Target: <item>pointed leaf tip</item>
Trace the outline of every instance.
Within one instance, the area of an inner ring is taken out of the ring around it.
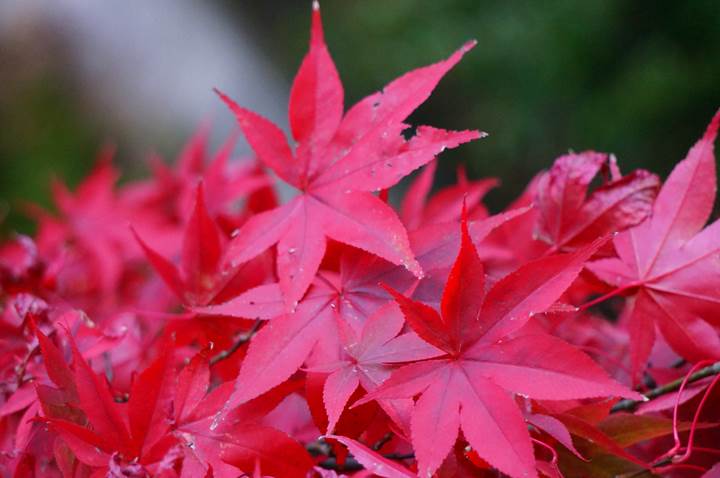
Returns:
[[[461,214],[461,230],[463,239],[470,237],[468,227],[467,201],[467,192],[463,197],[462,207]],[[464,174],[464,171],[461,173]]]
[[[718,130],[720,126],[720,107],[715,113],[708,126],[705,133],[705,138],[714,141],[715,137],[717,136]]]
[[[197,180],[196,187],[196,194],[195,196],[196,204],[204,204],[204,186],[203,179],[201,178]]]
[[[476,46],[478,42],[476,39],[472,39],[465,42],[461,48],[462,52],[464,53],[470,50]]]
[[[461,252],[459,252],[458,259],[459,260],[463,250],[471,250],[474,257],[478,257],[478,261],[479,259],[478,254],[474,244],[470,235],[468,222],[467,199],[467,193],[463,199],[461,218]]]
[[[213,92],[221,99],[221,101],[234,112],[237,114],[236,108],[240,107],[228,96],[217,88],[213,88]]]
[[[311,44],[324,44],[324,35],[321,16],[320,10],[320,6],[319,1],[315,0],[312,5],[311,35]]]

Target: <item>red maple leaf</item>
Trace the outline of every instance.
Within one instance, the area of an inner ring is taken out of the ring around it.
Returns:
[[[130,222],[145,235],[153,237],[155,243],[163,250],[171,249],[177,239],[177,228],[162,212],[151,208],[140,208],[131,195],[126,195],[124,189],[114,187],[120,173],[112,165],[113,148],[107,147],[101,151],[97,164],[88,177],[72,192],[62,183],[56,180],[52,189],[54,201],[59,213],[59,218],[37,208],[33,210],[39,218],[39,232],[36,240],[41,256],[56,259],[61,258],[62,265],[57,276],[58,288],[68,298],[73,298],[72,303],[95,316],[97,320],[102,320],[115,300],[120,298],[124,276],[134,262],[142,256],[127,227]]]
[[[190,308],[206,305],[215,302],[222,302],[264,282],[269,274],[260,261],[246,263],[241,267],[229,270],[223,266],[222,259],[227,241],[208,211],[205,201],[205,189],[202,182],[196,184],[194,204],[191,215],[185,227],[180,254],[179,268],[146,244],[136,232],[135,237],[141,246],[150,263],[163,280],[177,296],[183,305]]]
[[[219,291],[221,287],[229,279],[222,274],[220,263],[223,247],[223,239],[216,224],[210,216],[205,205],[204,190],[202,183],[197,183],[192,214],[186,226],[181,249],[181,259],[179,268],[151,248],[135,232],[135,237],[142,248],[150,263],[163,280],[179,298],[183,304],[190,306],[208,304]]]
[[[438,302],[440,294],[460,248],[462,235],[457,220],[442,223],[428,224],[410,232],[410,241],[417,258],[425,273],[424,277],[414,291],[413,296],[418,299],[427,303],[434,303]],[[518,218],[525,216],[531,209],[527,207],[519,207],[484,219],[468,222],[469,233],[475,245],[480,244],[496,230]]]
[[[630,294],[624,314],[631,341],[631,367],[635,377],[641,372],[649,356],[655,340],[656,327],[675,352],[691,361],[720,357],[720,340],[716,331],[707,321],[718,327],[720,306],[716,293],[720,288],[720,277],[717,273],[718,260],[720,220],[703,229],[713,209],[716,190],[716,169],[713,146],[720,123],[720,111],[712,120],[703,136],[690,150],[686,158],[677,164],[659,192],[650,218],[640,225],[617,236],[613,242],[619,258],[596,261],[590,265],[590,270],[610,284],[619,287],[610,294],[625,292]]]
[[[149,262],[168,287],[173,291],[185,308],[190,309],[218,302],[223,302],[232,296],[237,302],[251,299],[266,289],[259,286],[268,280],[272,274],[270,257],[263,255],[232,269],[226,269],[221,261],[227,241],[207,209],[205,202],[205,189],[201,181],[196,185],[194,207],[185,227],[178,267],[147,245],[136,232],[135,237],[142,248]],[[209,316],[194,312],[165,315],[173,320],[170,327],[178,342],[199,342],[202,347],[212,342],[221,347],[229,347],[238,329],[247,327],[242,319],[253,319],[268,318],[268,312],[263,312],[260,307],[236,307],[235,319],[228,317]],[[278,313],[270,310],[271,317]]]
[[[420,395],[413,410],[411,420],[412,440],[421,476],[431,476],[440,466],[455,443],[460,427],[475,452],[482,458],[511,477],[537,476],[530,437],[523,416],[509,392],[540,399],[571,399],[611,395],[639,396],[614,381],[586,355],[560,339],[541,333],[525,333],[521,330],[533,314],[542,312],[552,305],[571,284],[587,260],[606,241],[600,240],[571,254],[553,255],[531,262],[499,281],[485,294],[485,276],[482,264],[463,220],[461,249],[450,275],[442,297],[440,314],[433,308],[392,291],[410,325],[420,337],[446,353],[444,357],[410,364],[399,369],[377,389],[358,403],[381,398],[405,398]]]
[[[248,141],[260,160],[281,179],[298,190],[299,194],[287,204],[252,217],[240,230],[230,246],[227,257],[234,263],[240,263],[250,259],[277,243],[277,268],[280,285],[289,309],[293,309],[311,283],[324,255],[328,238],[366,250],[396,264],[402,264],[419,277],[422,272],[410,248],[405,228],[393,210],[371,192],[387,188],[446,149],[480,137],[477,131],[447,131],[425,126],[418,127],[414,136],[407,141],[401,133],[409,126],[403,122],[430,94],[444,74],[453,67],[473,44],[468,43],[446,60],[407,73],[358,103],[343,116],[343,88],[324,41],[319,9],[316,3],[313,12],[310,48],[295,79],[290,96],[289,116],[292,135],[298,146],[293,153],[282,131],[268,120],[240,106],[220,92],[221,97],[234,113]]]
[[[61,217],[56,218],[48,214],[40,213],[38,244],[41,250],[49,254],[69,242],[73,243],[77,252],[88,258],[90,273],[95,279],[97,288],[108,293],[116,287],[122,273],[123,259],[132,255],[132,245],[128,248],[127,235],[122,218],[128,219],[128,211],[117,198],[113,187],[119,174],[111,164],[113,148],[107,148],[101,152],[99,160],[93,171],[78,187],[76,193],[72,194],[62,182],[54,181],[52,190],[54,200]]]
[[[49,377],[60,388],[56,390],[44,385],[38,386],[38,393],[47,421],[63,440],[81,463],[94,469],[107,470],[113,467],[143,470],[159,462],[176,442],[170,434],[170,424],[166,417],[171,396],[162,392],[167,388],[170,378],[167,356],[163,355],[137,376],[130,393],[130,400],[126,407],[116,403],[104,378],[97,376],[78,349],[68,332],[73,359],[73,368],[67,367],[61,353],[43,334],[37,332]]]
[[[314,349],[329,362],[337,362],[339,346],[338,322],[342,321],[350,327],[360,330],[370,314],[389,299],[389,295],[378,284],[380,279],[399,268],[383,260],[360,251],[348,251],[342,256],[340,272],[322,270],[318,272],[308,292],[293,313],[277,314],[252,340],[238,378],[238,388],[228,404],[229,408],[253,398],[280,384],[298,370]],[[236,317],[247,317],[249,306],[266,314],[282,311],[282,295],[278,286],[274,284],[259,287],[224,304],[194,309],[202,313]],[[409,287],[409,275],[405,272],[394,284]]]
[[[367,392],[375,390],[389,377],[392,370],[391,365],[403,362],[418,361],[442,355],[443,352],[423,341],[414,332],[400,333],[404,325],[404,319],[396,304],[391,303],[380,309],[368,319],[360,333],[341,322],[339,324],[343,355],[337,362],[330,364],[324,371],[330,372],[323,386],[323,400],[328,418],[327,432],[332,433],[351,396],[360,385]],[[410,405],[403,400],[380,400],[379,404],[401,429],[407,429]]]
[[[359,333],[368,317],[391,297],[378,284],[382,281],[404,290],[412,287],[412,278],[405,269],[363,252],[349,251],[342,256],[339,272],[321,270],[316,276],[311,287],[294,312],[278,315],[252,339],[238,379],[238,389],[227,404],[229,408],[260,395],[285,380],[300,367],[314,349],[318,350],[317,360],[333,363],[339,361],[340,339],[337,321],[343,321]],[[458,250],[460,241],[457,225],[451,222],[440,225],[431,225],[415,232],[411,237],[418,259],[429,271],[433,271],[432,281],[423,281],[420,286],[429,293],[438,278],[443,276],[448,258]],[[197,312],[235,317],[249,317],[254,312],[257,317],[268,318],[278,312],[283,297],[277,284],[256,287],[227,303],[193,309]],[[520,210],[473,222],[468,225],[476,240],[480,241],[498,225],[523,212]]]
[[[470,217],[477,219],[488,216],[487,211],[481,202],[486,193],[498,184],[498,179],[485,179],[469,181],[462,166],[457,169],[457,184],[442,189],[428,199],[438,162],[435,160],[425,166],[422,171],[408,188],[403,199],[400,210],[400,216],[409,231],[434,223],[443,223],[460,220],[461,207],[463,203],[467,204]]]
[[[201,352],[178,375],[174,401],[174,434],[182,444],[185,458],[183,466],[188,472],[182,476],[202,476],[210,470],[216,478],[233,478],[238,475],[237,468],[247,472],[260,468],[270,476],[297,478],[305,478],[313,464],[310,457],[302,446],[286,434],[263,424],[262,420],[291,390],[294,384],[290,383],[235,409],[227,420],[219,427],[213,424],[216,417],[231,393],[233,384],[229,381],[211,389],[208,358]]]
[[[235,410],[222,429],[211,429],[211,424],[232,391],[232,382],[221,384],[209,392],[210,378],[208,359],[204,353],[199,354],[177,375],[174,370],[171,344],[167,344],[169,351],[161,355],[134,378],[127,404],[117,403],[104,379],[96,374],[76,347],[72,336],[68,335],[73,357],[72,368],[65,363],[61,352],[46,336],[37,331],[48,375],[58,389],[43,385],[38,386],[38,393],[47,421],[83,466],[89,467],[97,473],[114,471],[124,476],[158,476],[182,462],[183,476],[235,477],[239,470],[252,471],[258,464],[271,475],[304,478],[312,463],[304,448],[284,433],[262,424],[261,419],[278,404],[294,384],[290,384]]]
[[[657,176],[644,170],[636,170],[626,176],[621,176],[613,157],[605,153],[587,151],[563,156],[556,159],[551,169],[540,176],[537,185],[535,200],[539,213],[536,233],[539,238],[549,243],[554,250],[569,250],[588,244],[598,237],[634,226],[643,221],[651,211],[659,183]],[[602,171],[606,177],[609,171],[613,178],[604,180],[600,186],[589,192],[590,182]]]
[[[123,193],[139,209],[149,209],[163,212],[172,220],[182,224],[187,210],[192,208],[197,182],[201,179],[205,185],[208,212],[229,232],[242,223],[246,212],[243,208],[237,209],[237,203],[243,199],[250,199],[261,190],[271,189],[272,181],[259,167],[256,161],[244,160],[230,161],[237,139],[236,135],[231,136],[210,158],[208,152],[208,144],[210,129],[208,124],[202,124],[188,141],[178,156],[175,166],[171,168],[159,156],[152,156],[149,161],[154,176],[148,180],[137,181],[124,186]],[[268,206],[276,206],[272,200]]]

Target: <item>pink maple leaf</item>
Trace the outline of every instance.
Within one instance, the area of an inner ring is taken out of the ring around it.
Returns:
[[[265,118],[240,106],[223,94],[218,93],[235,115],[248,141],[260,160],[281,179],[298,190],[299,194],[287,204],[252,217],[240,230],[230,246],[228,257],[234,263],[244,262],[277,243],[277,267],[280,285],[289,309],[293,309],[311,283],[324,255],[328,238],[363,249],[396,264],[402,264],[419,277],[423,272],[414,258],[405,229],[394,211],[371,192],[387,188],[446,149],[480,137],[477,131],[447,131],[425,126],[418,127],[414,136],[407,141],[401,133],[409,126],[403,122],[430,94],[440,80],[474,44],[470,42],[445,60],[407,73],[358,103],[343,116],[343,88],[324,41],[319,8],[316,3],[313,10],[310,48],[295,79],[290,96],[289,115],[292,134],[297,146],[293,152],[281,130]]]

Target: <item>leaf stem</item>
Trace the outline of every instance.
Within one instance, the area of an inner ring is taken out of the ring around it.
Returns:
[[[640,284],[636,282],[633,282],[617,288],[582,305],[578,306],[578,311],[584,311],[593,306],[603,302],[608,299],[618,295],[628,290],[639,286]]]

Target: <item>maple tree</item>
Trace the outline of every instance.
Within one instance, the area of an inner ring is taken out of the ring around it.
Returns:
[[[720,123],[718,111],[703,135],[665,181],[645,169],[622,174],[615,156],[597,151],[572,152],[555,159],[504,212],[493,214],[482,200],[499,182],[492,178],[470,179],[460,167],[455,184],[433,191],[434,176],[442,151],[485,136],[476,130],[456,131],[407,124],[408,118],[473,45],[472,41],[439,62],[408,72],[344,112],[342,84],[324,40],[318,3],[313,4],[309,47],[289,94],[290,139],[274,124],[219,92],[253,151],[249,158],[234,158],[235,133],[214,153],[208,152],[209,125],[202,125],[171,166],[151,156],[151,178],[118,184],[110,147],[102,148],[96,167],[74,192],[58,182],[53,187],[56,213],[29,207],[39,226],[34,237],[17,234],[0,243],[0,477],[62,477],[391,477],[716,477],[720,472],[720,348],[719,221],[711,222],[717,185],[714,144]],[[283,204],[274,193],[277,180],[295,189],[295,196]],[[388,200],[391,187],[401,194],[397,205]]]

